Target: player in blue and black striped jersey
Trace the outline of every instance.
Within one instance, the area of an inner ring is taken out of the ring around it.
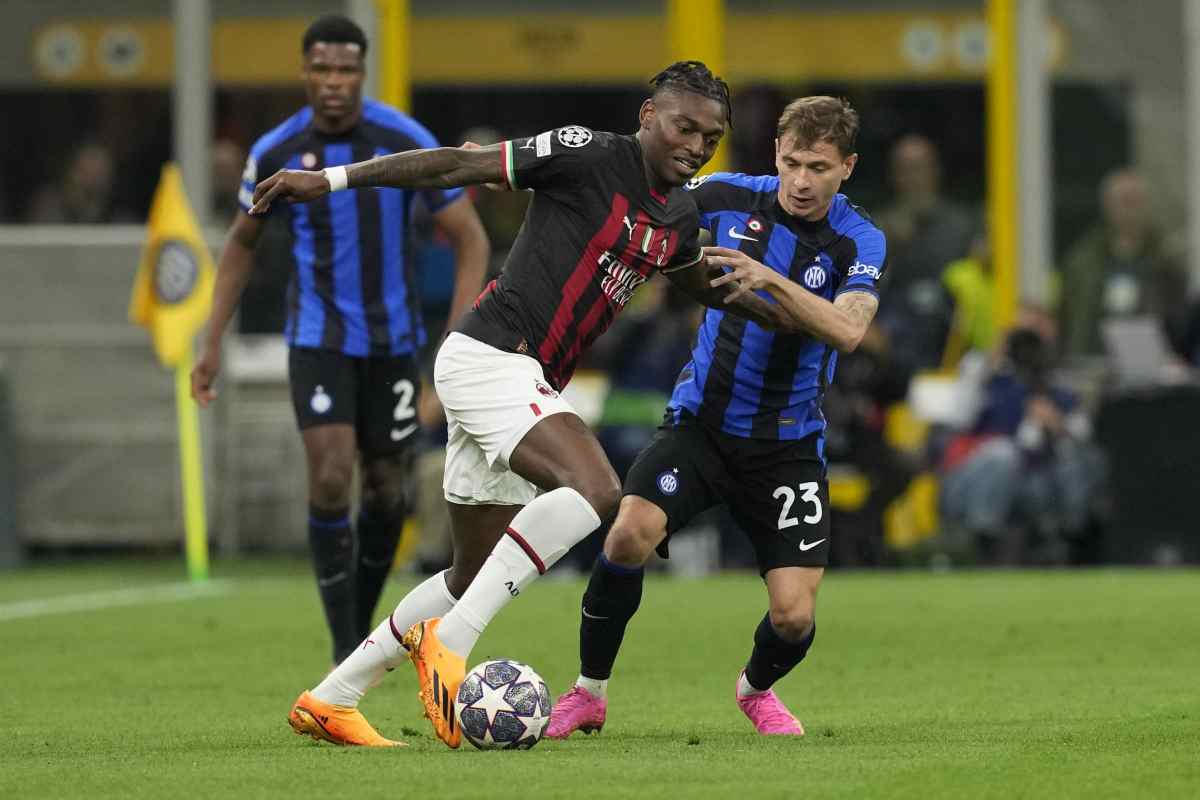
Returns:
[[[467,310],[482,284],[489,253],[486,235],[471,203],[459,189],[430,190],[366,189],[275,208],[289,229],[292,270],[287,297],[286,335],[293,402],[307,457],[310,516],[308,532],[318,584],[332,638],[335,663],[353,651],[370,630],[371,617],[392,562],[407,508],[419,384],[417,358],[426,338],[417,289],[410,225],[414,204],[423,203],[456,251],[456,283],[450,319]],[[246,165],[237,214],[221,257],[205,351],[192,374],[193,395],[204,406],[214,397],[213,384],[220,367],[220,340],[246,285],[265,218],[248,215],[256,182],[284,167],[312,169],[347,164],[384,154],[438,146],[426,128],[398,110],[362,97],[367,41],[361,29],[345,16],[326,16],[311,24],[302,41],[303,76],[309,104],[255,142]],[[356,459],[361,459],[362,489],[358,520],[350,521],[351,481]]]
[[[582,603],[580,679],[554,706],[548,737],[599,729],[605,720],[607,683],[627,624],[640,604],[644,563],[656,547],[664,556],[668,537],[706,508],[725,503],[752,541],[769,596],[769,610],[754,633],[754,649],[737,685],[737,702],[761,733],[803,735],[803,728],[770,687],[804,658],[815,636],[815,598],[828,558],[831,533],[823,445],[825,422],[820,403],[834,372],[838,351],[854,351],[875,315],[886,244],[881,231],[838,190],[856,165],[857,114],[843,99],[809,96],[790,103],[779,120],[776,143],[778,175],[757,177],[723,173],[693,180],[689,188],[715,246],[705,248],[706,264],[727,270],[712,286],[737,285],[730,299],[753,291],[781,305],[799,332],[775,332],[720,310],[707,310],[689,363],[681,371],[661,429],[629,470],[618,515],[595,566]]]

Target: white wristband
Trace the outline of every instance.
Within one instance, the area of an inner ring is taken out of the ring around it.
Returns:
[[[323,169],[323,173],[329,183],[331,192],[343,190],[348,187],[348,178],[345,166],[336,166]]]

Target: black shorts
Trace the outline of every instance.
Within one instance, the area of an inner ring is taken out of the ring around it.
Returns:
[[[405,451],[415,440],[419,427],[416,410],[420,381],[415,359],[410,356],[384,357],[353,357],[335,351],[292,347],[289,353],[289,375],[294,409],[299,430],[326,424],[347,424],[355,427],[358,449],[367,456],[388,455]]]
[[[828,565],[831,532],[826,471],[819,453],[820,433],[801,440],[778,441],[749,439],[719,432],[693,419],[672,427],[661,427],[631,467],[625,479],[624,494],[640,496],[660,507],[668,517],[668,537],[707,508],[726,503],[737,524],[746,532],[753,544],[761,575],[774,568],[793,566],[819,567]],[[658,551],[666,556],[666,540]]]

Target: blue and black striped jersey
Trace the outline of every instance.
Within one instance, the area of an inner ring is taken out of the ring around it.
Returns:
[[[270,213],[288,215],[293,269],[288,288],[286,338],[291,346],[328,349],[354,356],[404,355],[417,351],[425,342],[409,227],[414,200],[419,196],[434,213],[461,196],[462,189],[414,191],[384,188],[337,192],[304,204],[274,204]],[[439,146],[432,134],[412,118],[384,104],[366,99],[360,121],[352,130],[336,135],[322,133],[312,126],[312,110],[306,107],[260,138],[253,146],[245,168],[239,202],[243,210],[251,208],[254,185],[282,168],[313,170],[352,163],[395,152]]]
[[[709,308],[698,331],[691,361],[682,369],[668,407],[668,418],[678,421],[685,412],[726,433],[747,438],[778,440],[800,439],[823,430],[826,423],[819,403],[835,372],[837,353],[830,345],[806,335],[772,333],[745,319]],[[692,181],[688,188],[700,211],[702,227],[708,229],[717,245],[742,251],[830,302],[843,292],[860,291],[875,294],[884,269],[885,243],[883,233],[841,193],[834,197],[827,217],[814,223],[787,214],[777,201],[779,177],[719,173]]]

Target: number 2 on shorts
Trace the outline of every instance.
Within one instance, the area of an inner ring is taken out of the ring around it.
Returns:
[[[784,485],[775,489],[771,497],[776,499],[783,498],[783,504],[778,521],[779,530],[799,525],[801,520],[796,517],[788,516],[797,497],[796,493],[791,487]],[[803,522],[807,524],[813,524],[821,521],[823,512],[821,502],[818,494],[819,486],[818,481],[800,483],[797,488],[801,491],[800,500],[804,502],[812,503],[814,508],[813,513],[803,517]]]

